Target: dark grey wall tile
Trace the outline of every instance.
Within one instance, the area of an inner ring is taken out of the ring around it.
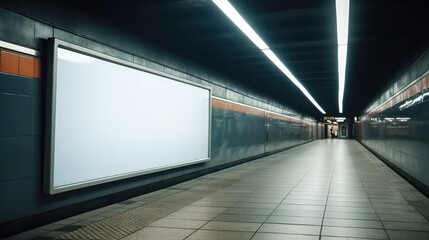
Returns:
[[[40,117],[41,113],[40,104],[40,97],[34,97],[0,93],[0,114],[1,118],[0,131],[0,136],[32,136],[40,134],[41,121]]]
[[[2,197],[0,199],[1,212],[0,217],[0,223],[5,222],[34,214],[41,211],[39,196],[42,188],[41,182],[40,178],[25,178],[12,181],[0,182],[0,192],[2,193]]]
[[[77,36],[71,33],[61,29],[55,28],[54,27],[53,35],[54,37],[64,41],[76,44],[76,42]]]
[[[16,44],[22,45],[26,47],[35,48],[34,34],[35,30],[35,24],[34,20],[27,18],[10,11],[0,8],[0,39],[6,41]]]
[[[1,155],[0,166],[0,182],[13,180],[30,177],[41,176],[42,172],[42,153],[41,138],[38,136],[26,136],[24,137],[0,137],[0,151]]]
[[[41,90],[40,86],[41,84],[41,80],[32,78],[18,76],[7,74],[0,73],[0,93],[15,94],[21,95],[36,96],[40,96],[40,92]]]
[[[54,27],[51,26],[40,22],[35,22],[35,41],[36,47],[37,49],[41,49],[41,47],[46,39],[50,38],[54,36]]]

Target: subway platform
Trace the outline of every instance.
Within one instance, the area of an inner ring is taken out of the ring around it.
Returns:
[[[146,239],[176,240],[183,239],[191,240],[230,239],[236,240],[247,239],[259,240],[294,239],[322,240],[361,239],[429,239],[429,200],[413,187],[357,142],[353,140],[334,140],[327,139],[316,141],[263,158],[210,174],[157,191],[66,219],[10,237],[9,239],[125,239],[129,240]]]

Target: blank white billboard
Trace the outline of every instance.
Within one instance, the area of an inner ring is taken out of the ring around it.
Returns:
[[[208,88],[142,70],[140,66],[131,64],[54,39],[53,50],[52,87],[50,101],[49,167],[49,190],[51,194],[143,174],[210,160],[210,134],[211,92]]]

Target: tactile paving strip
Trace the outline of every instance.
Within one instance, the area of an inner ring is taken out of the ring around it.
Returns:
[[[185,206],[186,202],[194,200],[195,201],[203,197],[203,194],[194,194],[190,195],[188,201],[181,202],[156,203],[156,202],[147,204],[127,211],[82,228],[76,230],[61,236],[57,239],[118,239],[122,238],[167,215]]]
[[[194,188],[192,188],[187,191],[176,193],[162,198],[156,201],[132,209],[76,230],[58,237],[56,239],[101,240],[110,240],[120,239],[127,236],[132,233],[186,206],[207,196],[208,195],[234,183],[241,178],[232,178],[225,181],[213,180]]]

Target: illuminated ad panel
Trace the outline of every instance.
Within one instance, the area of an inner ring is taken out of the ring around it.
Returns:
[[[202,162],[210,159],[211,90],[206,87],[198,85],[118,59],[87,49],[55,39],[50,39],[50,61],[48,93],[47,154],[45,184],[45,192],[52,194],[154,172]]]

